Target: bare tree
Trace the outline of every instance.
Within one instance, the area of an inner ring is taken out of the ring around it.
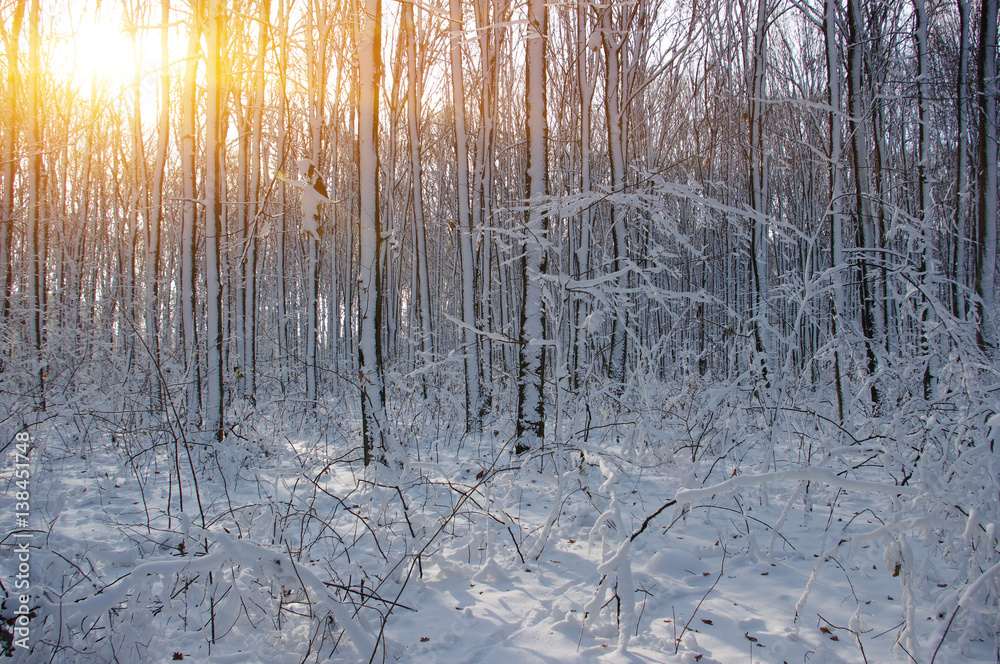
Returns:
[[[358,115],[358,142],[360,193],[359,329],[358,334],[358,377],[361,389],[362,425],[365,466],[369,465],[375,453],[379,461],[386,462],[387,445],[391,446],[385,409],[386,399],[382,359],[381,312],[381,231],[379,213],[378,123],[378,104],[380,69],[379,46],[381,42],[381,0],[365,0],[360,6],[362,29],[358,45],[359,62]]]
[[[839,14],[837,0],[825,0],[824,25],[825,48],[829,94],[830,178],[830,220],[832,291],[831,333],[836,339],[842,326],[841,319],[848,314],[842,275],[846,267],[844,256],[844,207],[843,203],[844,187],[841,163],[843,151],[843,128],[841,102],[840,60],[837,42],[837,30]],[[845,405],[840,345],[834,347],[834,378],[839,421],[844,421]]]
[[[0,211],[0,292],[0,322],[7,324],[10,313],[10,302],[13,284],[13,253],[12,249],[14,220],[14,181],[18,171],[17,148],[17,138],[20,131],[18,107],[19,71],[19,42],[24,10],[24,0],[18,0],[14,6],[9,27],[5,32],[7,52],[7,88],[4,100],[6,129],[3,133],[3,187]],[[5,347],[0,353],[0,368],[7,350]]]
[[[225,183],[222,173],[223,145],[220,135],[222,128],[221,110],[222,98],[221,45],[222,41],[224,0],[207,0],[206,47],[206,90],[205,203],[206,353],[207,402],[205,406],[206,426],[221,443],[224,437],[224,388],[222,282],[220,244],[223,238],[222,199],[224,195]]]
[[[753,64],[750,71],[749,96],[749,118],[750,207],[752,211],[749,258],[751,266],[753,287],[751,320],[756,361],[759,365],[762,379],[768,385],[768,357],[763,329],[767,328],[768,302],[768,255],[767,240],[769,190],[768,162],[764,144],[766,79],[768,46],[767,40],[769,13],[767,0],[758,0],[754,36]]]
[[[33,361],[37,382],[34,407],[41,412],[46,408],[45,393],[45,379],[47,373],[43,351],[43,325],[45,310],[45,258],[41,235],[44,222],[43,201],[43,155],[45,151],[42,143],[41,98],[41,76],[30,75],[27,86],[29,109],[27,142],[29,154],[28,229],[27,249],[29,264],[28,284],[31,313],[28,321],[30,344],[34,354]],[[40,72],[39,0],[32,0],[29,13],[29,72]]]
[[[547,8],[543,0],[529,0],[527,8],[526,73],[525,93],[527,158],[526,189],[528,209],[520,248],[521,306],[519,333],[518,404],[515,451],[520,455],[544,442],[545,425],[544,386],[545,360],[545,332],[541,278],[546,266],[544,251],[548,230],[547,194],[548,186],[546,102],[546,70]]]
[[[628,34],[626,27],[632,21],[619,17],[619,25],[615,24],[615,13],[621,13],[633,17],[639,5],[617,7],[612,3],[601,12],[601,37],[605,55],[606,72],[605,79],[605,111],[608,139],[608,152],[611,169],[611,189],[616,194],[624,194],[626,187],[626,110],[629,92],[626,85],[622,80],[622,50]],[[628,235],[626,227],[627,207],[622,203],[613,204],[612,243],[612,267],[620,292],[616,298],[615,314],[612,323],[609,370],[612,390],[617,394],[621,394],[625,382],[628,311],[621,295],[628,289],[628,275],[625,264],[628,256]]]
[[[995,321],[995,293],[997,250],[998,180],[998,143],[997,94],[997,20],[998,0],[983,0],[981,15],[977,84],[979,139],[978,146],[978,174],[979,196],[978,219],[978,256],[975,287],[980,325],[978,337],[980,346],[992,354],[997,346],[997,335]]]
[[[472,432],[479,432],[482,426],[482,398],[480,386],[480,358],[478,337],[476,329],[475,298],[476,270],[472,245],[472,224],[470,202],[468,141],[465,113],[465,97],[462,60],[463,14],[460,0],[449,0],[450,30],[450,53],[452,96],[455,121],[455,142],[457,185],[459,245],[462,271],[461,286],[462,318],[463,327],[466,418],[466,430]]]
[[[197,107],[196,80],[201,29],[198,16],[201,3],[197,0],[192,1],[193,15],[190,26],[181,105],[180,132],[180,149],[182,192],[182,221],[180,251],[179,287],[180,313],[182,320],[180,335],[186,371],[186,407],[188,420],[198,422],[201,418],[201,372],[199,358],[196,319],[196,294],[195,263],[198,210],[196,171],[197,136],[196,131],[196,111]]]
[[[420,353],[420,363],[428,362],[432,348],[429,279],[422,180],[423,172],[420,151],[420,134],[419,130],[420,114],[419,104],[420,96],[420,79],[418,72],[416,33],[414,18],[413,3],[404,1],[402,5],[402,18],[401,29],[406,51],[407,101],[407,119],[413,218],[413,259],[414,283],[412,287],[417,305],[415,309],[418,323],[416,336]],[[426,383],[424,389],[426,397]]]
[[[971,226],[968,222],[968,215],[971,192],[968,174],[969,144],[967,135],[968,129],[968,103],[970,35],[970,5],[968,0],[957,0],[960,24],[959,31],[959,59],[957,77],[955,84],[956,98],[956,131],[957,145],[955,171],[956,175],[954,232],[951,257],[953,271],[952,294],[952,313],[957,318],[964,318],[969,312],[965,304],[965,299],[960,293],[961,287],[969,285],[965,268],[967,251],[965,247]]]
[[[870,263],[874,259],[875,243],[875,234],[871,203],[869,148],[867,116],[864,100],[865,89],[863,85],[864,53],[866,38],[863,28],[864,20],[861,11],[860,0],[848,0],[848,20],[849,32],[848,55],[848,81],[855,191],[855,209],[858,245],[862,252],[858,261],[859,266],[862,307],[861,320],[868,361],[867,370],[872,377],[877,372],[876,337],[877,316],[875,279]],[[871,399],[874,406],[878,406],[880,399],[877,383],[873,381],[871,388]]]

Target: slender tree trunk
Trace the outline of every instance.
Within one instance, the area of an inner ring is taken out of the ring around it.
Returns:
[[[382,362],[381,311],[381,283],[378,145],[378,100],[381,63],[379,58],[381,14],[381,0],[363,0],[362,29],[358,46],[359,70],[358,158],[359,162],[360,218],[359,307],[358,358],[365,466],[369,465],[376,453],[380,462],[390,463],[386,455],[390,434],[387,427],[385,391]]]
[[[88,126],[85,144],[85,153],[82,159],[83,165],[80,181],[80,201],[77,213],[77,226],[73,235],[71,244],[75,259],[75,271],[71,278],[72,281],[68,289],[71,299],[70,304],[69,325],[74,331],[74,348],[80,348],[76,345],[82,337],[83,322],[81,315],[81,304],[84,299],[83,285],[84,281],[84,265],[88,264],[85,249],[89,245],[88,222],[91,206],[91,193],[94,156],[94,141],[95,131],[94,122]],[[90,117],[96,117],[98,101],[96,76],[92,76],[91,85]]]
[[[482,76],[482,90],[480,96],[481,120],[476,155],[475,179],[472,209],[472,221],[475,232],[481,233],[478,318],[479,329],[487,331],[481,350],[481,387],[484,409],[490,408],[493,401],[494,357],[494,346],[491,333],[497,328],[496,309],[498,299],[492,266],[496,248],[494,237],[495,207],[495,172],[496,160],[495,135],[498,116],[498,78],[500,74],[499,53],[506,30],[504,23],[507,11],[506,1],[474,0]]]
[[[518,405],[515,453],[522,454],[544,442],[544,366],[545,362],[544,325],[541,276],[545,271],[544,246],[547,241],[548,221],[544,198],[548,193],[546,98],[546,64],[547,8],[543,0],[528,0],[528,14],[526,56],[526,135],[527,153],[526,190],[528,201],[524,238],[521,244],[521,310],[519,332]]]
[[[770,385],[768,374],[768,357],[763,329],[767,329],[769,287],[768,282],[768,254],[767,233],[769,200],[767,164],[763,134],[764,126],[764,102],[767,61],[767,23],[768,19],[767,0],[759,0],[754,37],[754,56],[751,74],[749,125],[750,147],[749,153],[750,171],[750,201],[753,214],[751,222],[750,249],[749,255],[753,282],[752,309],[752,327],[756,360],[766,387]]]
[[[259,221],[262,210],[261,187],[263,120],[265,97],[265,77],[264,73],[270,15],[271,0],[260,0],[258,23],[257,50],[254,73],[254,90],[252,106],[252,126],[250,172],[250,211],[251,223],[248,233],[244,266],[244,307],[245,317],[243,321],[244,353],[243,362],[245,377],[245,394],[253,401],[256,392],[257,326],[258,305],[257,298],[258,277],[261,267],[257,254]]]
[[[844,397],[840,359],[841,343],[839,337],[840,321],[846,313],[846,303],[842,274],[845,269],[843,227],[844,221],[843,202],[844,188],[841,162],[843,150],[840,67],[837,44],[838,0],[825,0],[824,26],[830,109],[830,182],[831,200],[830,207],[832,290],[831,333],[834,339],[834,376],[839,421],[844,422]]]
[[[587,5],[579,1],[576,8],[577,30],[577,85],[580,98],[580,190],[584,196],[592,191],[591,159],[592,143],[592,115],[591,106],[596,88],[589,61],[589,38]],[[574,293],[573,298],[574,320],[574,348],[572,362],[573,390],[579,390],[585,381],[587,369],[587,337],[586,320],[589,313],[588,297],[581,293]],[[573,254],[574,276],[577,280],[591,278],[591,230],[593,222],[593,208],[588,205],[580,213],[580,225],[576,249]]]
[[[163,219],[163,184],[169,141],[170,76],[168,68],[164,67],[161,73],[160,90],[160,105],[157,132],[157,146],[153,170],[149,204],[146,210],[145,283],[145,317],[146,343],[152,365],[153,383],[152,408],[160,409],[162,397],[160,383],[155,377],[160,362],[159,295],[160,236]],[[161,62],[169,62],[168,32],[170,4],[168,0],[161,0]],[[136,92],[136,107],[140,106]]]
[[[997,66],[997,24],[998,0],[983,0],[981,19],[977,85],[979,124],[979,163],[978,256],[976,278],[976,294],[978,298],[979,329],[978,340],[981,348],[993,357],[996,353],[997,344],[995,279],[997,252],[998,170]]]
[[[430,360],[432,349],[430,297],[422,182],[422,166],[420,152],[419,123],[419,107],[420,91],[416,50],[416,32],[414,22],[413,3],[404,1],[402,5],[402,29],[405,42],[407,66],[407,113],[410,160],[414,233],[414,263],[415,281],[413,288],[417,300],[416,315],[418,322],[417,338],[420,351],[419,364],[424,365]],[[422,385],[426,399],[426,381],[422,376]]]
[[[626,186],[625,141],[625,94],[623,90],[621,55],[625,37],[624,30],[615,28],[613,17],[615,6],[610,4],[602,13],[602,40],[606,61],[605,94],[605,105],[612,190],[615,194],[624,194]],[[624,389],[626,372],[628,310],[624,301],[627,297],[628,277],[624,272],[628,253],[626,221],[627,207],[621,202],[612,205],[612,271],[618,274],[616,278],[619,291],[615,296],[615,314],[612,323],[609,375],[613,392],[619,396]]]
[[[864,40],[863,21],[860,11],[859,0],[848,0],[849,43],[848,48],[848,76],[852,133],[852,148],[854,169],[858,246],[862,251],[859,261],[862,308],[862,332],[865,339],[869,375],[873,377],[877,373],[876,340],[876,327],[875,280],[868,262],[874,258],[875,244],[869,181],[870,169],[868,157],[868,135],[862,85]],[[871,387],[872,405],[877,409],[881,400],[877,383],[873,381]]]
[[[449,4],[451,32],[450,42],[451,75],[453,104],[455,119],[455,145],[457,170],[458,222],[460,253],[462,272],[461,289],[463,332],[465,350],[464,359],[466,410],[466,430],[470,432],[480,432],[482,424],[482,400],[479,377],[480,365],[478,336],[476,330],[475,301],[475,284],[476,278],[472,244],[472,225],[469,194],[468,142],[465,118],[465,98],[461,52],[461,43],[463,35],[463,19],[461,0],[450,0]]]
[[[192,2],[193,15],[191,23],[185,71],[184,90],[181,101],[181,172],[183,199],[182,204],[182,215],[180,284],[180,305],[182,320],[182,339],[187,380],[187,395],[186,402],[189,422],[196,423],[201,422],[201,375],[197,339],[195,273],[196,232],[198,221],[198,209],[196,171],[196,76],[200,37],[199,0]]]
[[[327,40],[325,20],[318,7],[310,3],[307,27],[307,41],[309,113],[309,169],[300,169],[299,178],[306,182],[303,198],[312,193],[309,190],[319,176],[322,137],[323,111],[325,100],[325,75],[324,66]],[[306,382],[306,400],[313,403],[318,397],[318,366],[317,361],[318,321],[319,239],[318,233],[322,207],[318,203],[315,209],[303,204],[303,230],[307,227],[306,215],[315,215],[315,230],[306,235],[306,259],[307,265],[306,288],[305,372]],[[301,171],[315,168],[315,173]],[[315,39],[318,31],[319,39]]]
[[[930,328],[935,325],[927,299],[935,289],[933,252],[934,236],[934,203],[932,198],[930,178],[931,162],[930,135],[929,80],[930,76],[927,31],[927,17],[924,0],[914,0],[916,23],[915,35],[918,61],[917,85],[919,157],[917,171],[920,205],[922,247],[922,280],[925,291],[923,296],[924,308],[921,318],[921,352],[926,359],[923,381],[924,399],[931,399],[936,371],[930,337]]]
[[[12,249],[14,218],[14,181],[18,170],[17,147],[17,138],[20,131],[20,115],[18,111],[18,95],[20,72],[19,63],[20,34],[24,11],[24,0],[18,0],[13,9],[7,44],[7,86],[5,98],[5,121],[6,129],[3,134],[3,170],[4,176],[0,216],[0,299],[0,324],[6,325],[9,319],[13,282],[13,253]],[[4,347],[0,352],[0,372],[3,368],[3,358],[9,350]]]
[[[968,0],[957,0],[960,24],[959,51],[959,65],[956,89],[957,137],[956,171],[957,179],[956,188],[954,241],[952,247],[952,263],[954,276],[951,295],[953,316],[963,319],[970,313],[961,287],[970,285],[966,273],[966,262],[967,252],[965,247],[968,237],[968,217],[970,192],[968,174],[968,86],[970,35],[970,6]]]
[[[251,130],[248,113],[252,113],[253,100],[246,101],[238,91],[233,97],[233,109],[237,130],[236,205],[224,208],[227,218],[235,212],[236,222],[231,232],[235,257],[235,278],[229,279],[229,288],[236,291],[231,297],[232,316],[230,322],[229,336],[235,341],[236,360],[234,370],[236,396],[241,399],[247,399],[245,367],[246,348],[245,344],[246,288],[251,269],[246,262],[251,219],[249,183]]]
[[[223,24],[223,7],[218,0],[208,0],[206,43],[206,74],[207,78],[205,172],[206,331],[207,397],[205,426],[214,433],[217,441],[222,442],[224,435],[224,393],[221,266],[220,247],[223,236],[221,200],[224,194],[224,180],[222,176],[221,107],[221,47]]]
[[[305,400],[313,405],[318,398],[317,355],[317,336],[319,257],[319,242],[311,235],[307,235],[305,239],[305,258],[306,262],[305,297],[306,320],[305,339]]]
[[[276,301],[275,315],[276,357],[278,380],[283,393],[288,382],[289,350],[286,275],[286,224],[285,217],[286,185],[283,179],[276,183],[276,237],[275,241]],[[279,170],[285,167],[287,149],[286,144],[287,133],[286,120],[288,102],[286,81],[288,61],[287,14],[284,0],[279,0],[277,15],[285,22],[279,29],[278,66],[278,75],[279,93],[277,115],[277,140],[276,151]]]
[[[41,81],[40,71],[39,0],[32,0],[29,15],[29,55],[28,98],[30,113],[28,128],[29,166],[28,217],[28,240],[27,249],[29,265],[28,283],[31,314],[28,320],[29,339],[34,355],[35,372],[38,380],[35,401],[35,410],[44,411],[46,407],[45,390],[46,369],[43,354],[43,320],[45,304],[45,257],[43,241],[43,202],[42,157],[44,150],[41,131],[41,92],[39,88]]]

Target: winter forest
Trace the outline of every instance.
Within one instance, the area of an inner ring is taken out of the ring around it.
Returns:
[[[534,662],[833,663],[1000,662],[1000,314],[997,310],[998,119],[997,0],[119,0],[1,0],[0,231],[0,651],[17,662]]]

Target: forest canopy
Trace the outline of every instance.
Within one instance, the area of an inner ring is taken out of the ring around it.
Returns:
[[[483,0],[443,7],[320,2],[66,3],[5,1],[2,292],[4,371],[14,392],[44,408],[52,392],[87,378],[79,369],[102,357],[129,358],[131,391],[145,391],[154,410],[183,391],[186,417],[221,432],[226,405],[265,390],[296,389],[315,400],[325,380],[364,371],[382,386],[386,368],[404,375],[461,361],[467,426],[474,429],[499,395],[519,385],[519,435],[543,436],[545,381],[555,380],[574,392],[622,395],[636,377],[739,376],[768,385],[775,376],[835,387],[838,419],[916,394],[930,398],[953,353],[995,348],[996,89],[995,16],[967,3],[663,3],[520,5]]]

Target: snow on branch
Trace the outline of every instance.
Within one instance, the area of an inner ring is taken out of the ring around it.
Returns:
[[[894,495],[917,495],[920,491],[915,487],[850,479],[838,475],[830,470],[818,468],[805,468],[753,475],[741,475],[712,486],[692,489],[679,489],[674,498],[681,503],[688,503],[726,493],[739,488],[751,486],[758,486],[777,481],[811,481],[841,488]]]

